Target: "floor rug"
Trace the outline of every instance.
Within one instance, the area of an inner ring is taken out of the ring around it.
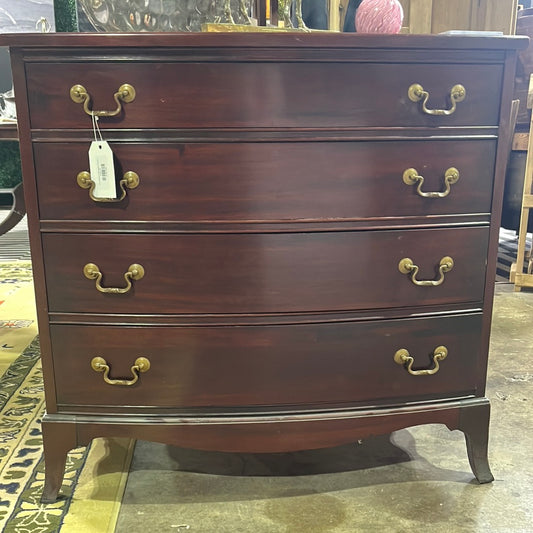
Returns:
[[[0,531],[10,533],[110,533],[114,530],[133,452],[134,442],[128,439],[95,439],[90,446],[76,449],[69,454],[60,499],[55,503],[47,505],[39,504],[44,481],[44,467],[40,421],[45,410],[38,338],[36,338],[8,368],[0,379]]]
[[[27,261],[13,261],[9,262],[0,262],[0,377],[9,366],[23,351],[37,335],[37,328],[31,262]]]

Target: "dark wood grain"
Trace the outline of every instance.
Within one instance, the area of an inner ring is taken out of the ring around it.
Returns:
[[[455,397],[473,395],[482,314],[454,317],[333,324],[311,324],[291,327],[273,326],[171,328],[52,326],[51,330],[60,410],[66,405],[89,405],[111,409],[117,405],[139,406],[186,407],[284,406],[309,410],[309,405],[325,407],[329,404],[396,403],[405,399]],[[138,356],[150,359],[151,367],[134,386],[113,386],[105,383],[102,374],[91,370],[90,362],[94,356],[103,357],[111,367],[110,377],[117,379],[132,379],[131,367]],[[445,345],[450,353],[433,376],[413,376],[392,360],[399,348],[406,348],[416,360],[415,368],[433,368],[430,356],[438,345]]]
[[[496,144],[494,140],[362,142],[175,143],[155,144],[133,143],[111,143],[117,162],[117,180],[129,169],[138,173],[141,184],[120,203],[97,203],[89,198],[88,191],[79,187],[76,182],[77,171],[88,170],[88,150],[90,143],[35,143],[34,152],[38,175],[41,220],[96,220],[197,221],[217,222],[332,220],[487,213],[491,210],[492,184]],[[460,178],[446,198],[423,198],[416,193],[416,186],[407,186],[402,179],[403,170],[413,167],[424,176],[423,192],[444,190],[444,172],[452,166],[460,171]]]
[[[124,235],[43,235],[43,242],[50,312],[120,313],[271,313],[348,310],[479,302],[483,299],[483,281],[488,233],[486,228],[463,228],[459,229],[366,232],[273,234],[183,235],[132,234]],[[132,263],[140,263],[146,270],[144,278],[135,282],[128,294],[103,294],[95,289],[95,281],[86,278],[82,271],[86,263],[95,263],[102,270],[104,287],[125,287],[124,274]],[[440,259],[449,255],[456,261],[453,270],[447,274],[442,285],[435,287],[415,286],[406,274],[399,273],[398,262],[406,256],[421,268],[417,279],[434,280]]]
[[[124,105],[121,116],[100,119],[100,127],[143,128],[149,127],[172,128],[317,128],[375,126],[448,126],[473,124],[491,126],[498,123],[499,88],[501,84],[502,68],[498,65],[479,65],[474,72],[468,64],[428,65],[364,63],[256,62],[205,62],[191,54],[189,62],[132,64],[124,63],[36,63],[27,66],[28,94],[32,128],[90,128],[91,118],[69,96],[70,87],[82,84],[91,95],[95,110],[115,110],[113,95],[124,82],[134,85],[137,95],[134,101]],[[421,104],[412,102],[407,97],[408,87],[419,82],[431,95],[428,107],[446,109],[450,107],[449,96],[452,87],[460,82],[467,90],[465,101],[458,104],[458,111],[450,116],[433,116],[422,113]],[[375,89],[378,85],[381,89],[378,100]]]
[[[474,417],[477,409],[489,403],[486,398],[471,398],[465,400],[441,402],[423,405],[405,405],[379,409],[353,409],[307,413],[288,413],[282,418],[277,414],[266,414],[244,416],[220,415],[215,417],[203,416],[173,416],[156,418],[148,416],[129,416],[95,414],[83,416],[65,414],[45,415],[45,421],[51,425],[67,423],[76,425],[79,445],[87,444],[93,438],[103,436],[141,438],[205,450],[215,450],[231,452],[274,453],[323,448],[352,442],[375,435],[392,432],[408,426],[432,423],[446,424],[450,429],[459,429],[460,410],[471,410]]]
[[[348,443],[411,426],[423,424],[444,424],[452,430],[459,429],[461,414],[473,418],[489,404],[487,398],[475,398],[460,401],[429,404],[422,407],[415,405],[376,410],[355,410],[331,413],[293,414],[281,419],[277,416],[219,417],[214,418],[170,417],[155,419],[148,417],[137,417],[58,415],[45,414],[42,425],[49,428],[42,437],[59,451],[75,440],[77,446],[88,445],[92,439],[99,437],[123,437],[156,441],[164,443],[207,450],[256,453],[291,452],[306,449],[318,449]],[[62,480],[62,471],[47,464],[43,503],[54,500]],[[65,431],[65,427],[75,429],[75,439]],[[64,457],[60,457],[58,463],[62,463]]]

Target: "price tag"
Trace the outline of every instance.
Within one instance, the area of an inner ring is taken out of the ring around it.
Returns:
[[[115,172],[114,167],[113,154],[108,142],[102,140],[92,141],[89,151],[89,163],[91,180],[95,182],[95,186],[92,195],[97,198],[106,198],[113,199],[117,198],[117,193],[115,179]]]

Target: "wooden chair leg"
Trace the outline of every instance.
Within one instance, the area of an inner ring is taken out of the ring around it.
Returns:
[[[26,211],[23,193],[22,183],[11,190],[7,190],[4,192],[10,192],[13,197],[13,203],[10,211],[4,220],[0,222],[0,235],[4,234],[11,229],[16,226],[25,215]]]

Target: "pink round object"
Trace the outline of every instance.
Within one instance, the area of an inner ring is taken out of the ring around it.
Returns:
[[[363,0],[356,12],[355,21],[355,25],[357,33],[399,33],[401,29],[403,20],[403,10],[399,0]]]

